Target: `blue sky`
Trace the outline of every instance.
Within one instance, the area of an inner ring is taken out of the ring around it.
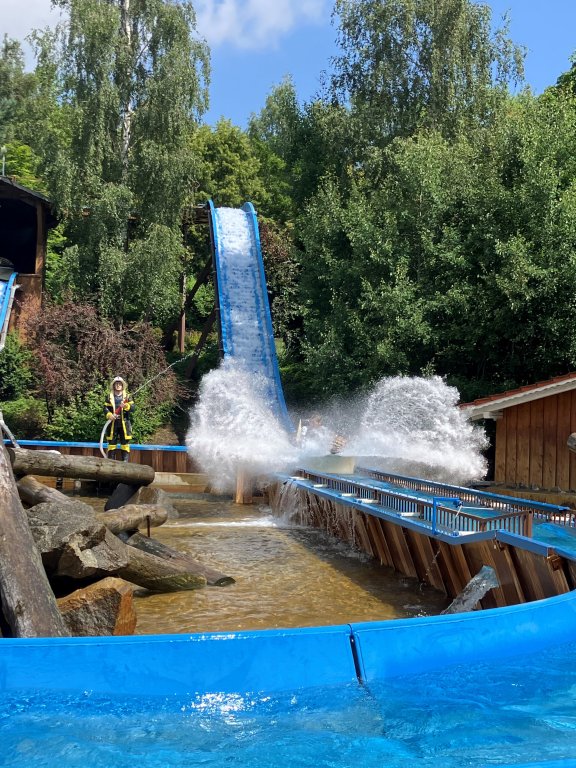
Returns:
[[[330,57],[336,53],[335,41],[336,31],[331,22],[332,0],[197,0],[193,3],[197,11],[200,30],[210,44],[212,60],[211,105],[205,120],[213,125],[222,115],[241,127],[246,127],[249,116],[262,108],[269,93],[287,74],[292,77],[301,101],[312,99],[319,87],[321,72],[329,67]],[[559,75],[570,68],[570,57],[576,50],[576,0],[483,0],[492,8],[494,19],[498,20],[508,10],[512,40],[527,47],[526,80],[536,93],[553,84]],[[33,27],[43,27],[57,17],[50,10],[50,0],[2,0],[0,7],[0,31],[21,40]]]

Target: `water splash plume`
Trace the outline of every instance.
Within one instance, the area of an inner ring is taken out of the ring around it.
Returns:
[[[266,384],[265,380],[247,371],[233,359],[226,359],[221,366],[204,376],[201,383],[199,400],[191,415],[191,426],[187,435],[186,444],[190,454],[200,466],[201,471],[209,476],[216,491],[228,492],[233,491],[238,471],[247,471],[254,477],[273,474],[297,463],[298,451],[267,405],[263,394]]]
[[[356,400],[333,402],[302,422],[309,425],[298,444],[281,426],[266,402],[265,381],[255,374],[246,371],[238,361],[228,358],[221,366],[203,377],[198,402],[191,416],[191,425],[186,442],[190,454],[209,477],[216,491],[233,492],[238,472],[243,471],[254,477],[264,477],[280,472],[289,472],[306,463],[310,457],[328,455],[336,433],[344,434],[346,442],[340,453],[345,456],[362,457],[363,464],[393,472],[464,485],[483,478],[486,472],[486,461],[482,453],[488,444],[484,431],[470,423],[458,407],[459,393],[440,378],[394,377],[381,379],[367,396]]]
[[[380,380],[367,399],[358,430],[345,449],[347,453],[366,456],[382,457],[380,464],[382,468],[404,474],[416,474],[440,481],[462,484],[483,478],[486,474],[487,464],[482,452],[487,446],[487,437],[482,429],[470,423],[458,407],[459,393],[457,389],[449,386],[438,376],[426,378],[399,376]]]

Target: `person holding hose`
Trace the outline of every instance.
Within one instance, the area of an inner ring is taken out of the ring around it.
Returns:
[[[113,379],[110,392],[104,408],[106,417],[109,421],[109,428],[106,434],[108,444],[107,453],[108,458],[120,460],[125,462],[129,460],[130,444],[132,438],[131,415],[134,411],[134,402],[129,394],[125,380],[118,376]]]

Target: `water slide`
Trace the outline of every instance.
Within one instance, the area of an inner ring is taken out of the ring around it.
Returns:
[[[17,287],[15,283],[17,277],[17,273],[13,272],[4,280],[0,271],[0,351],[4,348],[10,317],[14,295]]]
[[[252,204],[248,202],[241,209],[217,208],[209,200],[210,226],[213,260],[215,265],[221,348],[225,359],[234,359],[249,373],[254,375],[262,385],[264,399],[285,429],[290,432],[294,431],[294,426],[288,413],[282,388],[277,358],[264,270],[256,212]]]

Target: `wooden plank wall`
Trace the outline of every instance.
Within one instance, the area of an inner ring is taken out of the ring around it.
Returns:
[[[576,455],[567,449],[567,437],[576,430],[576,391],[570,391],[504,409],[496,427],[495,481],[507,485],[548,490],[576,491]]]
[[[464,536],[450,543],[436,539],[425,530],[420,531],[405,527],[398,521],[387,520],[319,495],[311,488],[295,487],[295,494],[284,497],[290,501],[290,521],[316,527],[349,544],[351,548],[359,550],[378,560],[382,566],[429,585],[453,599],[459,595],[470,580],[485,565],[491,567],[496,573],[500,586],[489,591],[480,602],[482,609],[514,605],[563,594],[576,588],[576,562],[559,555],[551,548],[539,553],[500,541],[496,532],[492,539],[471,542]],[[282,485],[278,483],[269,488],[269,502],[276,515],[283,516]]]

